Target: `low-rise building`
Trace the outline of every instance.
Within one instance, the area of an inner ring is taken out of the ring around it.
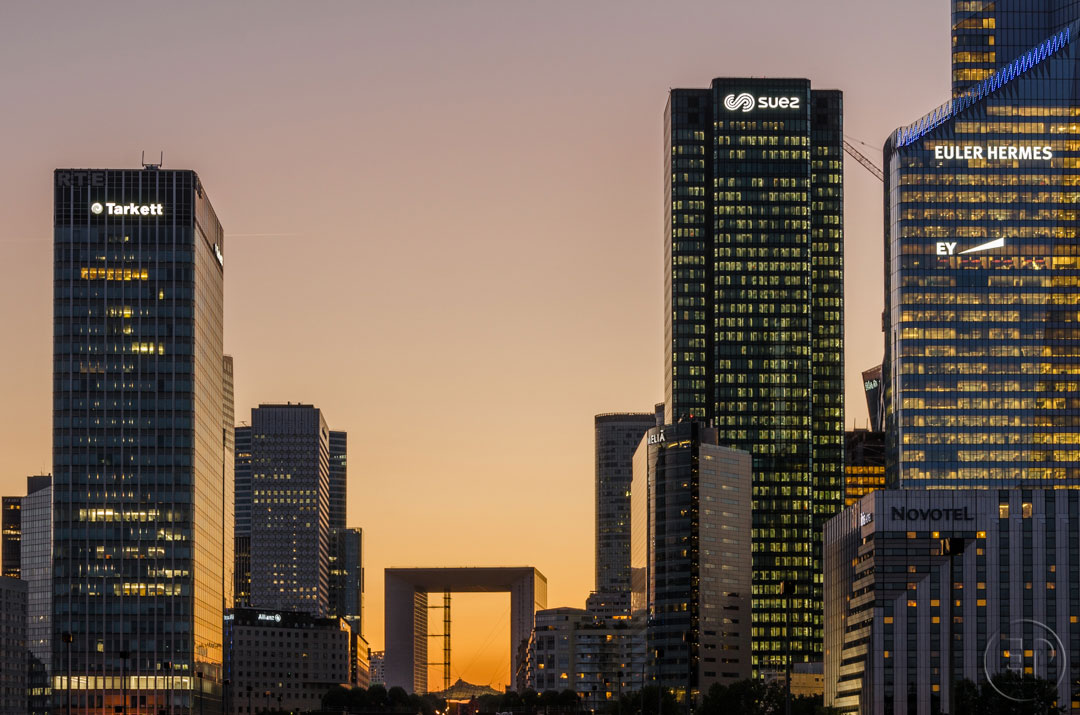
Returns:
[[[305,710],[319,709],[324,694],[336,685],[366,686],[368,678],[366,641],[361,655],[357,646],[358,637],[353,634],[347,620],[340,618],[317,618],[305,613],[256,609],[233,609],[225,615],[226,677],[232,683],[228,713],[255,713],[264,709]]]
[[[370,675],[370,685],[385,685],[385,678],[384,665],[385,651],[381,650],[377,651],[370,651],[370,665],[369,669]]]
[[[572,689],[581,696],[583,709],[596,710],[623,694],[639,690],[642,686],[646,662],[644,620],[626,615],[606,616],[586,609],[568,608],[555,608],[538,611],[528,654],[528,686],[538,691]]]
[[[981,683],[990,676],[1010,672],[1046,678],[1058,686],[1058,703],[1071,713],[1080,710],[1080,703],[1070,688],[1080,675],[1080,609],[1080,494],[1073,490],[882,490],[867,495],[829,521],[825,528],[825,704],[845,714],[882,715],[904,712],[957,712],[948,706],[960,679]]]

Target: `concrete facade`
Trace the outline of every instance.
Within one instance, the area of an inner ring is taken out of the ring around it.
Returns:
[[[385,599],[384,603],[385,635],[385,683],[387,687],[400,686],[411,692],[421,694],[427,692],[428,634],[428,592],[509,592],[511,599],[510,629],[511,633],[511,678],[517,688],[523,688],[526,680],[525,662],[529,639],[533,630],[535,612],[546,608],[547,582],[545,577],[533,567],[477,567],[473,568],[389,568],[385,570]]]
[[[1033,675],[1058,683],[1058,703],[1068,712],[1080,712],[1080,703],[1069,687],[1080,677],[1080,494],[1076,490],[884,490],[867,495],[827,523],[825,534],[825,704],[849,715],[950,712],[951,689],[960,678],[985,683],[988,674],[1011,672]]]
[[[358,653],[354,636],[346,620],[337,618],[317,618],[304,613],[255,609],[235,609],[226,615],[226,655],[227,671],[233,685],[228,711],[238,715],[269,710],[319,710],[323,696],[336,685],[367,686],[367,652]]]

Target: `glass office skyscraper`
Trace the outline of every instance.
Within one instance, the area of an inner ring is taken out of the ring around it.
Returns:
[[[883,373],[886,403],[888,483],[893,486],[938,488],[1057,487],[1080,487],[1080,253],[1076,204],[1080,199],[1080,78],[1077,72],[1076,25],[1062,26],[1063,19],[1080,17],[1080,2],[1040,1],[958,2],[954,2],[954,47],[982,47],[993,73],[972,84],[957,85],[957,96],[912,125],[899,128],[885,144],[886,184],[886,356]],[[973,69],[970,53],[957,51],[953,56],[954,79]],[[1021,51],[1016,37],[1031,39],[1034,32],[1039,36]]]
[[[208,715],[222,712],[222,618],[231,590],[232,541],[228,529],[232,521],[230,376],[222,349],[224,239],[221,226],[196,172],[149,167],[137,170],[56,170],[54,178],[54,385],[53,452],[54,494],[53,656],[54,694],[75,713],[100,713],[125,708],[127,713],[202,712]]]
[[[616,593],[627,594],[624,605],[629,606],[631,557],[630,546],[631,531],[630,494],[633,472],[633,455],[646,431],[657,425],[657,413],[607,413],[594,416],[595,459],[595,592],[610,601],[616,599]]]
[[[251,410],[251,463],[250,494],[250,501],[250,605],[256,608],[301,611],[320,617],[326,617],[331,611],[330,598],[330,433],[323,412],[311,405],[291,404],[264,404]]]
[[[633,612],[645,625],[647,662],[651,665],[650,682],[673,691],[681,701],[688,692],[693,702],[717,683],[728,684],[752,676],[752,622],[751,454],[717,445],[718,431],[697,420],[685,420],[677,424],[652,427],[645,434],[632,458],[631,579]]]
[[[795,662],[822,660],[821,585],[821,535],[824,522],[842,507],[844,460],[843,377],[843,201],[842,96],[840,91],[811,89],[808,79],[719,79],[708,89],[673,89],[664,118],[667,160],[665,263],[666,416],[669,424],[692,416],[714,424],[720,444],[753,454],[753,640],[755,672],[783,667],[788,640]],[[782,581],[795,587],[789,623]]]

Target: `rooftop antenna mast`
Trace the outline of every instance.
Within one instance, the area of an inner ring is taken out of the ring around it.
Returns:
[[[149,170],[156,170],[160,169],[163,164],[163,151],[160,152],[159,157],[159,163],[147,163],[145,159],[145,149],[142,152],[142,160],[141,162],[144,169]]]

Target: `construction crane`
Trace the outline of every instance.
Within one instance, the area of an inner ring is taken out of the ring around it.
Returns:
[[[844,150],[857,161],[880,181],[884,182],[885,178],[882,170],[867,157],[854,147],[846,136],[843,140]],[[859,143],[865,144],[864,141]]]

